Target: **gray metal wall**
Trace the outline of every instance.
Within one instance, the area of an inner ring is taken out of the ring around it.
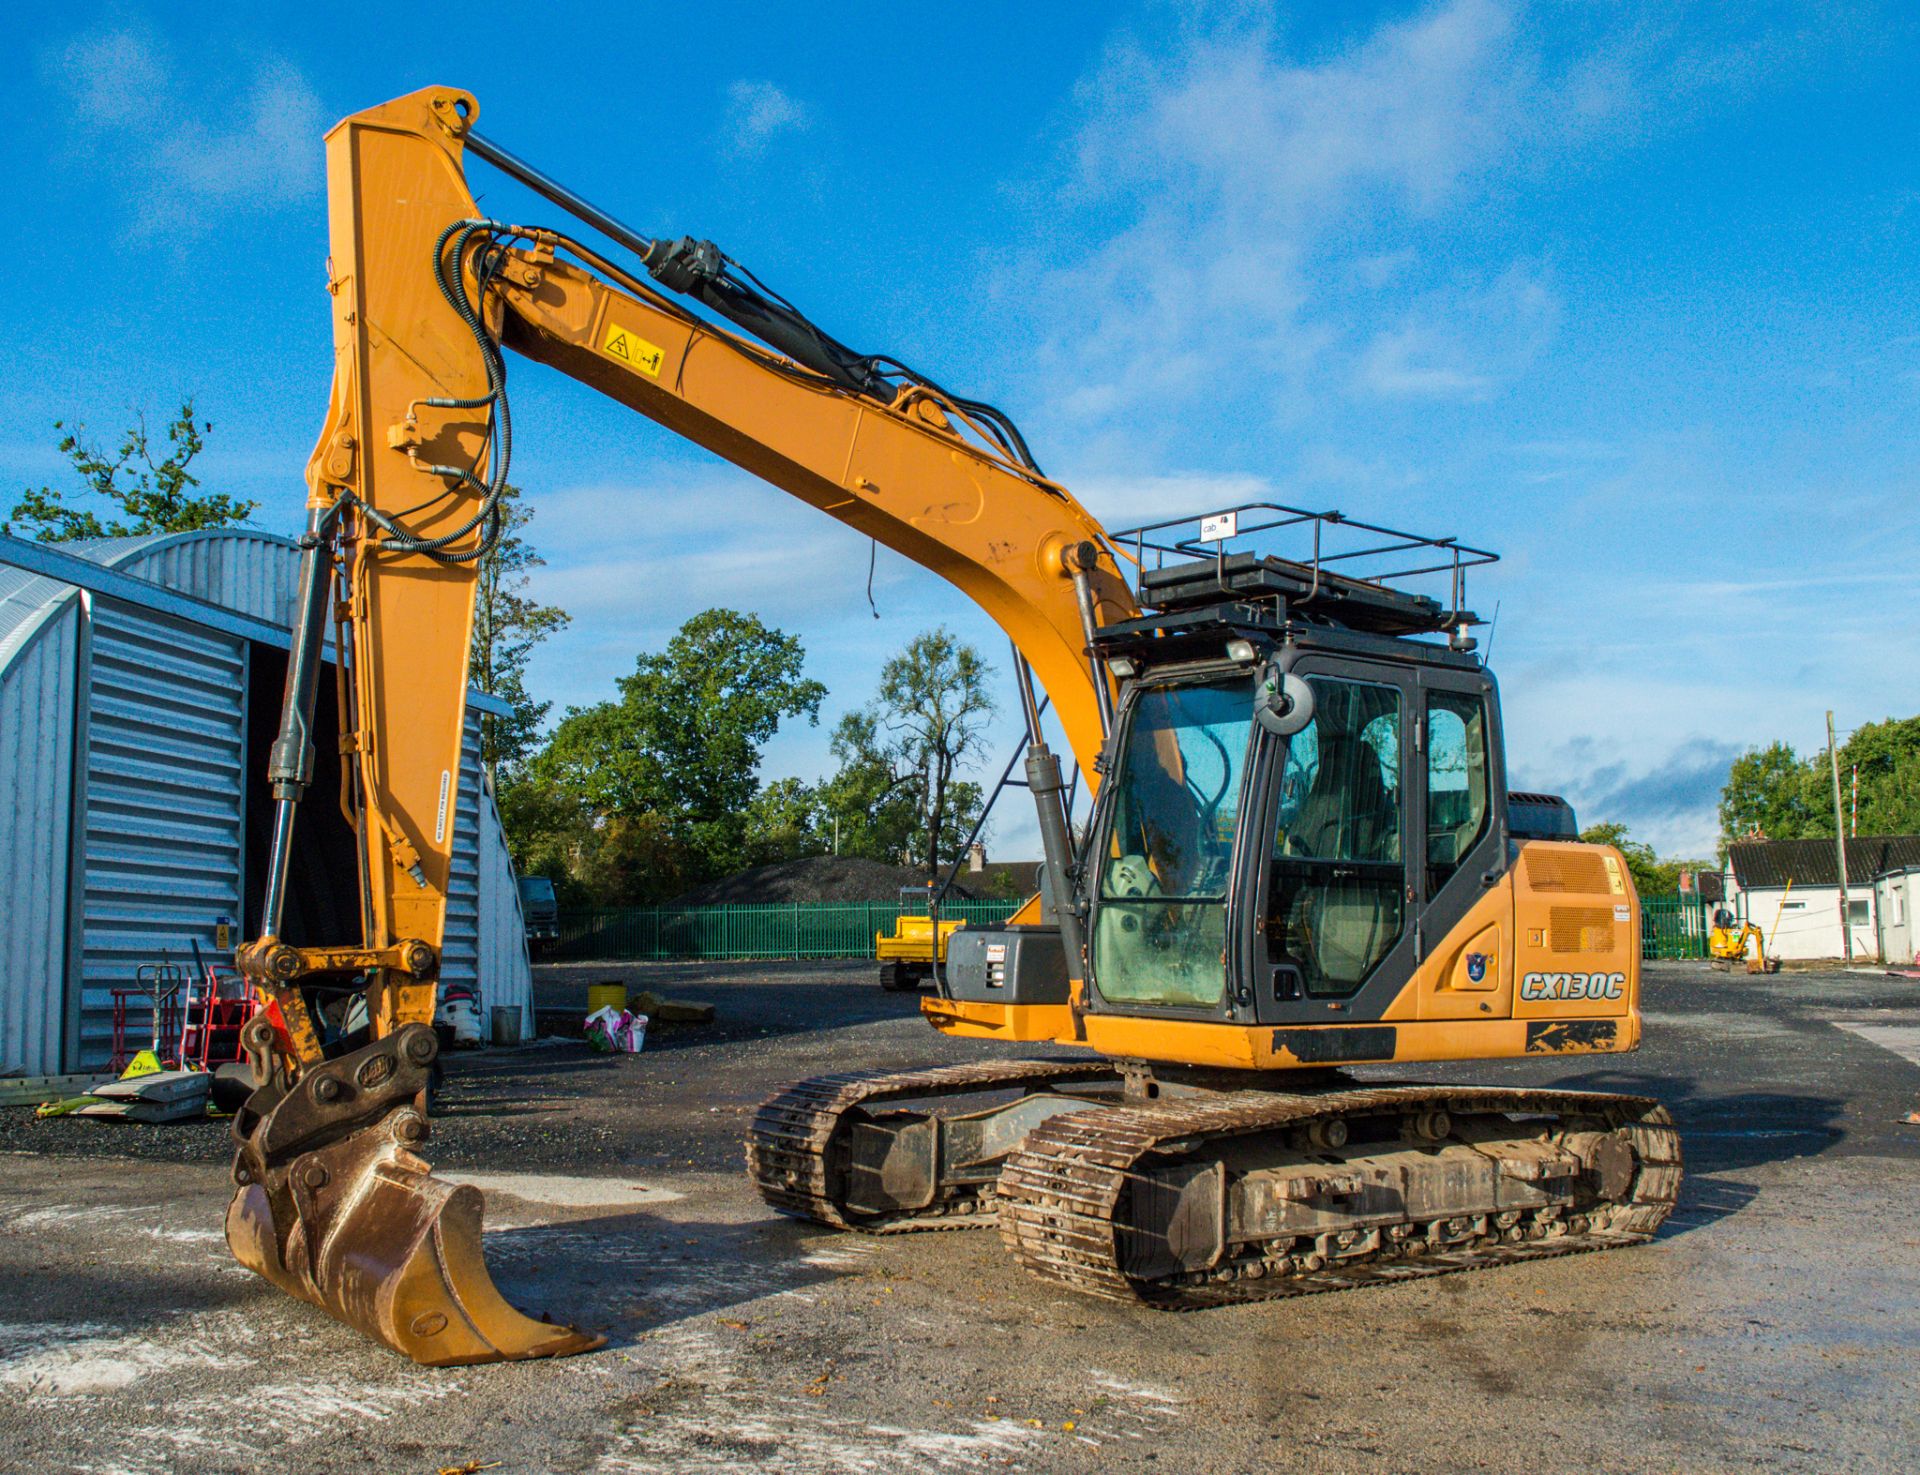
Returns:
[[[482,795],[477,851],[479,868],[478,956],[485,1021],[489,1028],[494,1007],[517,1007],[521,1013],[521,1036],[529,1041],[534,1035],[532,984],[523,913],[512,858],[492,795]]]
[[[0,890],[0,1073],[49,1074],[60,1071],[68,904],[69,842],[78,610],[70,606],[57,612],[0,671],[0,853],[9,868]]]
[[[486,788],[481,759],[481,714],[470,704],[465,719],[455,838],[441,976],[442,986],[458,983],[472,987],[480,1003],[483,1038],[490,1029],[493,1008],[510,1007],[520,1010],[522,1038],[532,1039],[534,1028],[531,971],[517,881],[496,805]]]
[[[218,918],[241,919],[247,642],[106,599],[91,600],[84,719],[82,941],[68,1006],[78,1012],[70,1055],[79,1069],[104,1063],[111,1051],[111,988],[132,986],[139,966],[165,958],[191,968],[193,939],[211,956]]]

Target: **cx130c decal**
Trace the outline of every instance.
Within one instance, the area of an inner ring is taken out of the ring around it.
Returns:
[[[1541,1001],[1618,1000],[1624,996],[1626,977],[1624,973],[1545,973],[1535,972],[1524,975],[1520,988],[1520,998],[1525,1001]]]

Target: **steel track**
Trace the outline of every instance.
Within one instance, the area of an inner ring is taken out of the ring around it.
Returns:
[[[1672,1210],[1681,1175],[1680,1144],[1664,1106],[1642,1097],[1517,1089],[1408,1086],[1294,1097],[1188,1099],[1068,1114],[1053,1118],[1032,1131],[1004,1167],[998,1184],[1002,1237],[1018,1261],[1038,1276],[1099,1296],[1173,1311],[1320,1293],[1631,1245],[1648,1239]],[[1275,1274],[1264,1263],[1259,1278],[1244,1278],[1229,1267],[1223,1280],[1185,1275],[1148,1280],[1127,1273],[1120,1260],[1125,1188],[1147,1161],[1187,1155],[1222,1139],[1298,1129],[1318,1117],[1405,1113],[1441,1107],[1456,1116],[1513,1112],[1597,1118],[1627,1135],[1638,1161],[1631,1190],[1604,1228],[1538,1239],[1505,1240],[1441,1249],[1417,1257],[1394,1253]]]
[[[846,1180],[837,1135],[856,1111],[903,1100],[961,1095],[1001,1089],[1041,1089],[1058,1084],[1088,1084],[1120,1078],[1112,1063],[1082,1060],[985,1061],[906,1072],[864,1071],[817,1077],[792,1084],[764,1102],[756,1112],[747,1143],[747,1169],[763,1199],[778,1210],[838,1228],[878,1233],[970,1228],[991,1222],[991,1202],[966,1196],[935,1205],[933,1210],[878,1216],[851,1210],[842,1201]]]
[[[982,1062],[905,1072],[863,1071],[819,1077],[789,1085],[758,1108],[747,1144],[748,1169],[762,1198],[777,1210],[841,1229],[880,1234],[975,1228],[992,1221],[996,1200],[1002,1237],[1016,1260],[1038,1276],[1090,1294],[1166,1310],[1185,1310],[1338,1291],[1627,1246],[1649,1239],[1674,1207],[1681,1175],[1680,1144],[1666,1109],[1648,1098],[1610,1094],[1483,1087],[1397,1086],[1297,1095],[1264,1092],[1182,1097],[1061,1114],[1033,1129],[1006,1162],[994,1191],[949,1197],[924,1210],[877,1216],[846,1207],[842,1130],[859,1111],[892,1103],[1009,1089],[1036,1090],[1117,1080],[1116,1062],[1036,1060]],[[1581,1233],[1556,1224],[1549,1237],[1525,1238],[1511,1230],[1415,1255],[1403,1247],[1309,1269],[1283,1256],[1250,1275],[1247,1264],[1149,1279],[1128,1273],[1121,1260],[1128,1185],[1146,1169],[1230,1138],[1296,1132],[1319,1118],[1410,1114],[1441,1107],[1457,1118],[1503,1113],[1588,1118],[1627,1136],[1637,1167],[1627,1196]]]

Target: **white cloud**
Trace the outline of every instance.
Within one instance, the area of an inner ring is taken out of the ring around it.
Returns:
[[[1765,720],[1750,690],[1706,672],[1691,683],[1648,670],[1568,669],[1564,662],[1523,660],[1503,662],[1502,701],[1510,787],[1561,793],[1573,803],[1583,826],[1606,821],[1621,822],[1664,855],[1711,857],[1717,844],[1717,800],[1732,758],[1750,745],[1756,722]]]
[[[751,158],[762,155],[773,140],[786,133],[807,131],[813,124],[812,111],[773,82],[738,79],[729,85],[723,121],[723,138],[729,152]]]
[[[1411,325],[1377,334],[1360,357],[1357,382],[1369,392],[1387,397],[1486,399],[1494,385],[1491,377],[1468,366],[1459,349],[1433,330]]]
[[[167,68],[157,56],[153,40],[135,31],[120,29],[93,33],[70,42],[47,69],[66,85],[77,120],[87,126],[105,129],[139,124],[152,115],[155,100],[170,88]]]
[[[1265,478],[1252,475],[1221,475],[1192,472],[1124,476],[1096,474],[1071,482],[1075,496],[1107,529],[1114,530],[1163,520],[1170,516],[1201,513],[1257,501],[1277,499],[1273,485]]]
[[[1559,319],[1559,302],[1542,269],[1515,262],[1489,284],[1463,284],[1424,293],[1405,309],[1397,322],[1376,332],[1359,355],[1354,384],[1363,393],[1388,398],[1483,400],[1491,397],[1500,386],[1517,378],[1550,342]]]
[[[1843,728],[1920,709],[1920,630],[1886,616],[1885,592],[1912,581],[1893,561],[1848,560],[1840,569],[1806,546],[1804,529],[1778,550],[1751,536],[1722,567],[1710,561],[1679,577],[1607,574],[1612,557],[1577,553],[1500,580],[1506,607],[1494,659],[1502,680],[1505,731],[1513,784],[1566,793],[1587,822],[1619,820],[1666,855],[1712,855],[1718,837],[1717,800],[1733,755],[1777,739],[1811,752],[1824,741],[1824,711],[1833,707]]]
[[[568,610],[574,623],[537,651],[531,672],[536,691],[562,708],[607,697],[640,650],[659,649],[686,618],[714,605],[750,612],[807,641],[811,673],[829,681],[836,707],[865,701],[878,661],[923,626],[973,614],[972,606],[932,575],[883,548],[873,559],[873,592],[881,620],[868,604],[869,540],[738,470],[696,468],[668,471],[646,484],[600,483],[543,492],[532,498],[531,540],[548,563],[531,575],[533,596]]]
[[[214,119],[186,117],[172,133],[156,140],[156,154],[161,170],[197,198],[224,203],[240,200],[283,201],[307,194],[318,184],[321,170],[321,138],[324,126],[318,99],[298,70],[283,62],[264,62],[255,68],[253,78],[228,115]]]
[[[1045,222],[1030,253],[1007,268],[1006,300],[1032,302],[1038,385],[1054,430],[1120,460],[1170,444],[1167,422],[1192,405],[1224,406],[1252,422],[1297,426],[1331,412],[1363,413],[1370,400],[1488,402],[1520,385],[1556,338],[1560,314],[1549,265],[1535,258],[1553,236],[1539,232],[1523,253],[1511,244],[1511,190],[1625,147],[1740,90],[1771,84],[1796,62],[1848,49],[1848,23],[1795,6],[1663,14],[1602,7],[1575,13],[1522,0],[1436,0],[1330,48],[1308,50],[1297,40],[1292,6],[1152,7],[1137,31],[1110,46],[1077,91],[1055,177],[1032,190]]]
[[[1047,323],[1049,378],[1076,386],[1059,409],[1083,427],[1174,397],[1212,395],[1255,379],[1268,382],[1280,408],[1298,411],[1330,359],[1358,360],[1346,377],[1371,393],[1479,395],[1490,386],[1492,370],[1463,362],[1450,324],[1394,320],[1356,344],[1352,325],[1324,310],[1329,279],[1364,298],[1424,273],[1417,250],[1383,223],[1428,217],[1512,147],[1511,117],[1520,105],[1508,9],[1490,0],[1455,0],[1401,24],[1382,27],[1349,51],[1308,64],[1288,57],[1281,21],[1270,6],[1240,12],[1224,24],[1199,23],[1163,44],[1121,43],[1080,90],[1081,114],[1063,198],[1067,210],[1116,213],[1122,223],[1082,260],[1059,265],[1040,299],[1068,306],[1072,323]]]
[[[319,99],[302,72],[282,59],[263,56],[241,66],[208,65],[203,52],[190,74],[175,64],[163,42],[145,27],[130,25],[99,30],[77,38],[43,58],[43,76],[65,102],[71,147],[87,160],[124,175],[133,235],[196,233],[213,227],[215,213],[277,205],[314,194],[323,183],[321,137],[326,121]]]
[[[826,589],[841,595],[864,588],[868,545],[824,530],[804,539],[764,540],[751,529],[703,548],[663,547],[652,540],[628,554],[613,553],[594,560],[541,570],[534,582],[539,598],[562,605],[582,620],[632,620],[637,613],[658,611],[680,619],[716,602],[754,611],[770,619],[799,619],[818,609]]]

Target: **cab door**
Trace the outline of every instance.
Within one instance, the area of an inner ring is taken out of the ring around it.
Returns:
[[[1509,898],[1498,886],[1507,869],[1506,791],[1497,694],[1491,675],[1483,670],[1421,668],[1412,673],[1418,707],[1414,738],[1417,751],[1412,792],[1419,846],[1414,888],[1419,915],[1415,937],[1418,960],[1432,977],[1422,986],[1418,1016],[1429,1019],[1506,1017],[1512,1012],[1509,985],[1513,919]]]
[[[1260,846],[1254,904],[1247,934],[1252,1016],[1260,1022],[1338,1024],[1377,1020],[1396,997],[1414,965],[1416,944],[1415,813],[1408,776],[1414,772],[1413,722],[1417,712],[1418,691],[1407,668],[1347,658],[1308,655],[1293,666],[1314,691],[1315,716],[1307,728],[1285,740],[1275,739],[1266,757],[1263,811],[1252,840]]]

